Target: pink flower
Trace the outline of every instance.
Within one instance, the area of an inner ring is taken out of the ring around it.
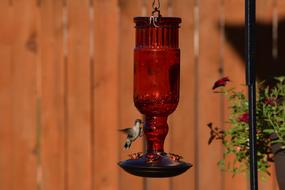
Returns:
[[[227,84],[226,83],[230,81],[229,77],[224,77],[220,79],[215,82],[213,87],[212,88],[213,90],[219,87],[220,87],[224,86],[223,87]]]
[[[246,112],[242,114],[238,119],[239,123],[240,122],[248,123],[249,119],[249,115],[248,112]]]
[[[271,105],[272,106],[276,104],[276,99],[274,98],[266,98],[264,101],[265,104],[267,105]]]

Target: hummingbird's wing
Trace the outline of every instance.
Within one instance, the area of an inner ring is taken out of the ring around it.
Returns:
[[[119,131],[124,133],[129,134],[130,133],[132,129],[130,128],[127,128],[123,129],[119,129]]]
[[[123,129],[118,130],[124,133],[127,134],[127,138],[133,141],[134,140],[137,138],[138,134],[135,132],[137,131],[132,128],[126,128],[124,129]]]

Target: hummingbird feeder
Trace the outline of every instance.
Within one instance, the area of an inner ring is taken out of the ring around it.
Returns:
[[[189,169],[192,165],[181,160],[181,156],[174,154],[164,152],[164,141],[167,135],[168,131],[167,117],[174,112],[178,104],[179,100],[180,72],[179,26],[182,18],[174,17],[161,17],[159,7],[155,7],[152,16],[148,17],[134,17],[136,36],[134,55],[134,92],[133,97],[136,108],[143,114],[145,119],[143,131],[146,139],[147,149],[145,154],[136,153],[130,159],[119,162],[119,166],[129,173],[137,176],[148,177],[170,177],[178,175]]]

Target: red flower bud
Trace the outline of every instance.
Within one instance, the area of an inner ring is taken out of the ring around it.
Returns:
[[[219,87],[225,86],[227,82],[231,81],[230,80],[229,77],[224,77],[220,79],[215,82],[213,87],[212,88],[213,90]]]
[[[249,119],[249,115],[248,112],[243,113],[241,116],[240,116],[238,120],[239,122],[243,122],[248,123]]]

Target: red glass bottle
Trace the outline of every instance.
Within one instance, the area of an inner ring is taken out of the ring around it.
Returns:
[[[136,24],[136,43],[134,51],[134,103],[136,107],[145,117],[144,132],[147,144],[147,150],[144,155],[136,159],[128,160],[118,164],[127,171],[135,175],[150,177],[168,177],[177,175],[187,170],[191,165],[180,160],[180,156],[173,154],[169,154],[165,153],[163,145],[168,132],[167,117],[174,112],[178,104],[179,100],[180,68],[180,58],[179,39],[178,32],[181,19],[176,17],[157,17],[156,19],[148,17],[137,17],[133,19]]]
[[[178,31],[181,20],[180,18],[160,18],[159,27],[150,27],[148,18],[139,17],[135,18],[136,28],[136,46],[134,52],[134,101],[135,105],[140,112],[145,115],[145,123],[144,132],[147,139],[147,152],[149,153],[164,152],[163,145],[168,131],[167,118],[176,108],[179,100],[180,50],[178,47]]]

